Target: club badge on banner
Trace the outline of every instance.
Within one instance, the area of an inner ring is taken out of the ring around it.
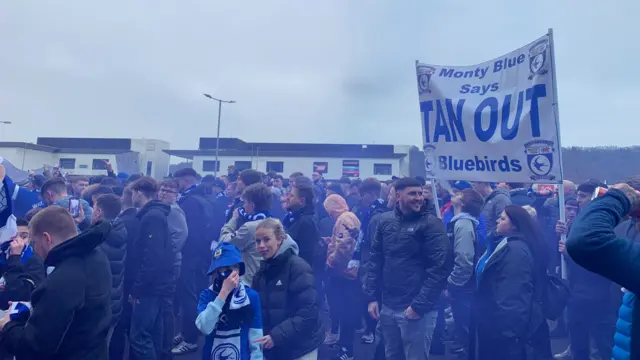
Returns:
[[[553,51],[550,34],[504,56],[478,65],[468,66],[444,66],[416,63],[420,108],[422,119],[425,164],[428,177],[446,180],[457,180],[501,182],[559,183],[562,179],[557,115],[554,111],[554,78],[552,62]]]

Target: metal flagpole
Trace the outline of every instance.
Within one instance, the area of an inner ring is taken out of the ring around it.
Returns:
[[[564,223],[566,220],[565,208],[564,204],[565,202],[564,187],[564,175],[561,140],[561,136],[559,118],[558,95],[557,90],[556,67],[555,60],[555,54],[553,34],[553,29],[549,28],[548,32],[550,49],[549,51],[552,69],[551,74],[552,78],[553,98],[553,102],[552,106],[555,120],[557,135],[557,141],[558,155],[560,170],[560,183],[558,188],[559,206],[559,214],[560,220]],[[562,254],[561,267],[561,272],[563,280],[567,278],[566,260],[564,254]],[[566,234],[561,234],[561,240],[566,243]]]
[[[437,192],[436,180],[437,179],[434,178],[430,179],[432,189],[432,193],[434,201],[433,201],[438,218],[442,219],[442,216],[440,210]],[[421,121],[423,129],[423,139],[425,139],[426,132],[430,129],[424,129],[424,120],[423,122],[421,118]],[[417,59],[415,62],[415,68],[417,69],[419,62]],[[419,100],[419,106],[420,104],[420,98]],[[426,169],[426,163],[425,165],[425,171]]]

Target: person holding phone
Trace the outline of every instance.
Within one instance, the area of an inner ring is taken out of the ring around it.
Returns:
[[[258,293],[240,280],[245,270],[240,251],[234,245],[222,242],[214,252],[213,259],[208,274],[212,280],[212,285],[201,293],[198,308],[199,315],[196,319],[196,326],[206,337],[203,353],[203,360],[216,359],[239,354],[235,359],[244,360],[263,360],[263,352],[259,343],[255,341],[263,336],[261,307]]]
[[[69,195],[66,184],[64,179],[55,177],[46,181],[41,188],[41,196],[47,206],[56,205],[67,209],[70,213],[77,208],[77,214],[71,214],[80,231],[86,230],[91,224],[91,220],[93,211],[89,203],[82,199],[79,199]],[[76,199],[79,206],[72,206],[75,202]]]

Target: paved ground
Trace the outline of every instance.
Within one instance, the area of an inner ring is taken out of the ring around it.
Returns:
[[[355,351],[355,360],[372,360],[374,353],[374,345],[369,345],[361,344],[358,336]],[[561,352],[566,348],[566,340],[562,339],[552,341],[552,345],[555,354]],[[179,357],[175,357],[175,360],[202,360],[202,356],[199,351],[197,354],[192,354]],[[321,349],[320,356],[320,360],[329,360],[331,352],[329,348],[325,347]],[[429,360],[456,360],[456,358],[452,356],[432,356]]]

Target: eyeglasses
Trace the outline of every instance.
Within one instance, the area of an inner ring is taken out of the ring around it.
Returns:
[[[169,189],[161,188],[159,192],[170,194],[177,194],[177,191],[176,191]]]

